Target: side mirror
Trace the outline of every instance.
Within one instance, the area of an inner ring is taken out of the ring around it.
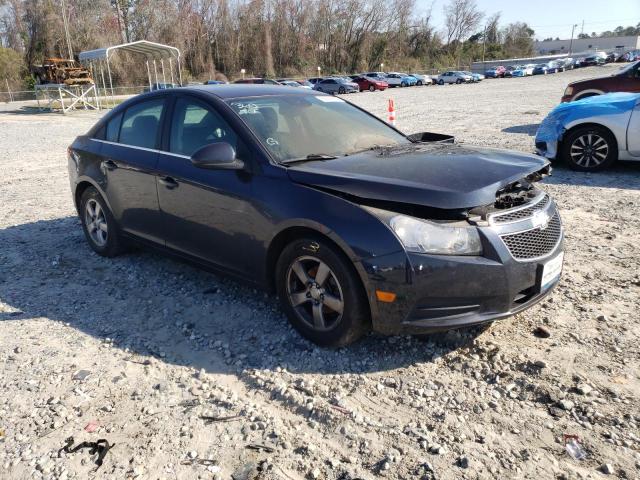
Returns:
[[[215,169],[238,170],[244,168],[244,163],[240,160],[236,158],[236,154],[234,148],[229,144],[225,142],[220,142],[203,146],[191,156],[191,161],[194,166],[205,169]]]

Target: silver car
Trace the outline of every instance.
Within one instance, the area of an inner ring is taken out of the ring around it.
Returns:
[[[329,77],[317,82],[313,87],[314,90],[326,93],[336,94],[355,93],[359,91],[359,87],[356,83],[348,81],[341,77]]]
[[[450,84],[456,83],[454,84],[468,83],[473,81],[473,77],[464,73],[460,71],[448,71],[439,75],[437,82],[439,85]]]
[[[421,74],[411,73],[410,75],[416,78],[417,80],[417,86],[428,85],[432,85],[433,81],[429,75],[425,75]]]

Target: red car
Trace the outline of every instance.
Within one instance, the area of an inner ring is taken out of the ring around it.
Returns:
[[[561,100],[563,102],[570,102],[591,96],[614,92],[629,92],[633,93],[640,92],[640,61],[630,64],[623,68],[619,72],[607,77],[601,77],[574,82],[570,83],[565,90]]]
[[[376,80],[360,76],[352,79],[352,81],[358,84],[360,91],[368,90],[371,91],[379,90],[382,91],[388,88],[388,83],[380,80]]]
[[[487,69],[485,72],[485,77],[490,78],[504,78],[507,70],[504,66],[497,66]]]

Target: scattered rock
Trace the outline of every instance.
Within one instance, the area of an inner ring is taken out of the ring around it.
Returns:
[[[549,329],[545,327],[540,325],[535,328],[533,332],[536,337],[543,338],[548,338],[552,335]]]
[[[612,465],[608,463],[607,463],[600,465],[600,470],[603,474],[608,475],[612,475],[616,472],[615,471]]]

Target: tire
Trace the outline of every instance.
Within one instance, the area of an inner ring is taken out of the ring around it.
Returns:
[[[343,87],[339,87],[338,93],[341,94],[345,94],[346,92],[345,88]]]
[[[618,154],[618,149],[616,141],[612,134],[603,127],[595,126],[580,127],[572,131],[563,139],[561,147],[561,157],[571,169],[578,171],[589,172],[599,171],[608,167],[617,160]]]
[[[304,337],[316,344],[327,347],[339,347],[352,343],[366,333],[370,324],[370,316],[366,294],[354,267],[341,251],[328,242],[320,238],[309,237],[295,240],[285,247],[276,264],[275,277],[276,285],[281,305],[293,327]],[[325,274],[319,287],[315,282],[321,267]],[[327,299],[331,298],[331,307]]]
[[[456,84],[461,84],[462,82],[462,80],[461,79],[457,79],[456,82]]]
[[[442,80],[438,80],[438,84],[442,86],[443,84],[444,86],[444,81]]]
[[[374,92],[376,89],[377,88],[373,85],[370,85],[368,88],[368,89],[370,92]]]
[[[418,86],[422,86],[423,84],[423,82],[419,80],[418,80],[416,84]]]
[[[83,193],[80,200],[79,214],[86,239],[92,249],[98,254],[105,257],[114,257],[123,252],[124,248],[124,243],[121,238],[118,226],[113,216],[101,195],[94,187],[89,187]]]

